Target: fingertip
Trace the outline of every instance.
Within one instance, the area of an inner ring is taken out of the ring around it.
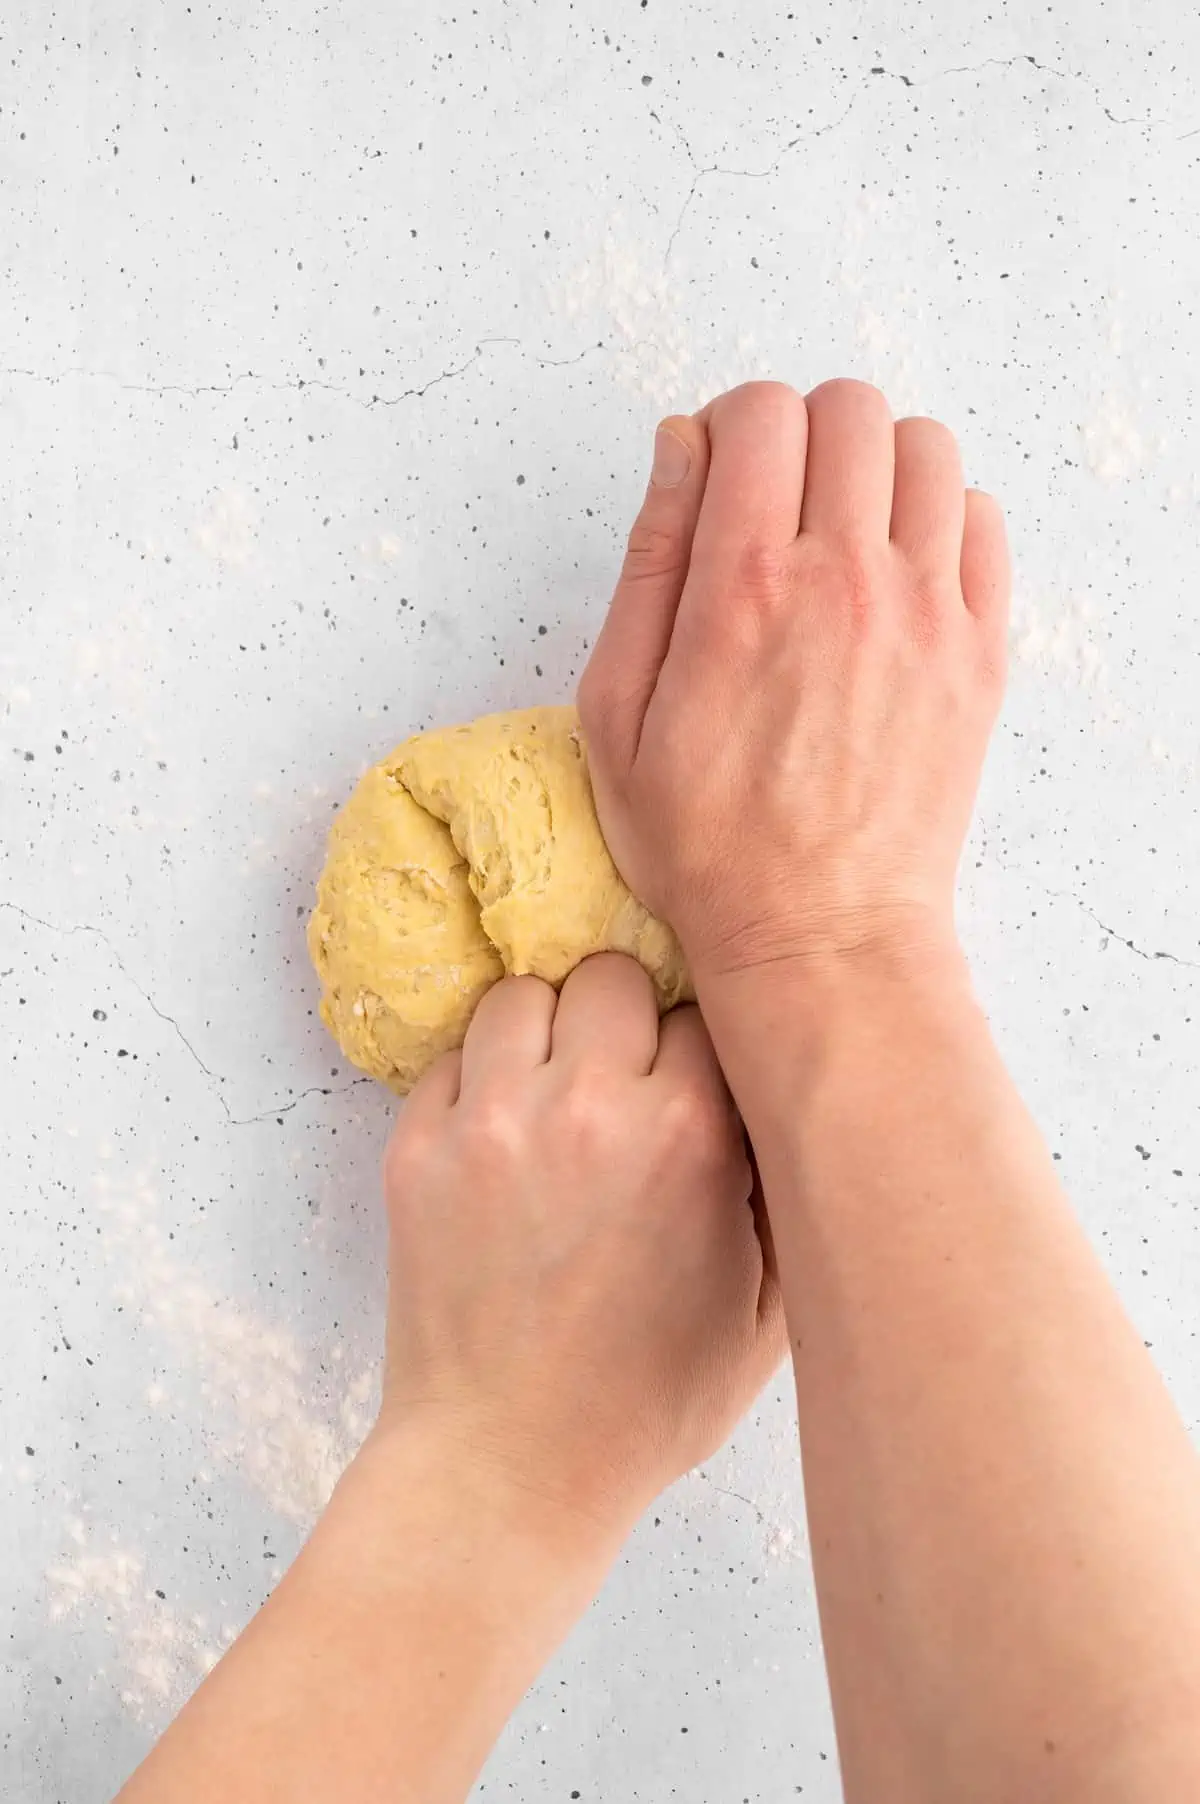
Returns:
[[[496,982],[480,1000],[467,1031],[462,1054],[460,1087],[466,1091],[497,1074],[530,1073],[549,1058],[551,1031],[557,999],[553,986],[533,974],[509,975]]]
[[[891,541],[932,589],[939,589],[948,578],[951,590],[964,534],[964,481],[958,443],[953,433],[942,423],[920,415],[897,420],[894,430],[894,472],[890,532]]]
[[[706,555],[719,559],[748,544],[790,546],[798,530],[803,492],[809,416],[803,395],[786,383],[753,380],[717,396],[704,412],[711,443],[711,468],[695,539]]]
[[[809,445],[801,520],[803,533],[860,543],[886,540],[890,533],[896,461],[896,437],[892,412],[884,394],[872,385],[849,378],[834,378],[821,384],[806,396],[809,426]]]
[[[650,483],[650,490],[687,488],[691,492],[702,482],[707,468],[709,445],[707,428],[700,418],[673,413],[660,420],[655,431]]]
[[[698,1006],[694,1004],[681,1004],[670,1010],[660,1022],[658,1051],[655,1063],[655,1071],[668,1071],[686,1066],[703,1070],[709,1077],[717,1079],[723,1092],[725,1084],[711,1039]]]
[[[462,1048],[458,1047],[441,1054],[421,1079],[418,1087],[425,1097],[450,1103],[457,1098],[462,1062]]]
[[[623,952],[603,951],[587,957],[568,974],[562,986],[553,1023],[551,1057],[595,1066],[612,1065],[647,1074],[652,1067],[658,1042],[658,1008],[652,981],[641,963]]]
[[[968,611],[979,618],[1002,626],[1007,613],[1011,581],[1010,559],[1004,513],[997,499],[985,490],[969,489],[967,493],[960,571],[963,598]]]

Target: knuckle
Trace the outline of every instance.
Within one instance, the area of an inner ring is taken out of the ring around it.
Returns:
[[[636,521],[628,537],[621,580],[628,583],[657,580],[677,570],[682,557],[683,547],[680,532],[662,522],[642,517]]]
[[[749,542],[742,547],[738,557],[738,573],[740,584],[752,600],[769,604],[782,600],[790,589],[792,571],[786,548],[755,540]]]
[[[955,598],[944,585],[923,581],[913,587],[911,603],[910,630],[912,638],[921,651],[928,654],[938,652],[946,648],[955,611]],[[961,612],[961,602],[956,610]]]
[[[469,1161],[485,1162],[489,1168],[517,1162],[521,1159],[524,1145],[523,1121],[515,1099],[506,1088],[497,1086],[480,1089],[466,1104],[459,1103],[460,1119],[458,1126],[462,1147]]]
[[[729,1114],[719,1103],[711,1088],[698,1073],[674,1085],[662,1105],[662,1124],[664,1134],[673,1156],[681,1155],[707,1167],[727,1155],[730,1138]]]
[[[581,1068],[575,1074],[563,1093],[560,1102],[562,1119],[571,1139],[582,1151],[585,1156],[610,1148],[622,1111],[614,1086],[606,1073]]]
[[[835,561],[825,567],[823,585],[834,598],[852,638],[857,641],[874,632],[878,625],[882,610],[880,604],[886,583],[875,561],[861,545],[851,541],[838,548]]]

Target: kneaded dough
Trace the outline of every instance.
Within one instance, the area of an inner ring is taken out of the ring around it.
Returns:
[[[557,986],[586,956],[607,949],[637,957],[652,979],[663,1011],[693,995],[675,934],[637,902],[616,872],[598,825],[576,711],[569,707],[542,707],[487,716],[470,724],[415,736],[366,773],[334,823],[307,936],[322,988],[321,1017],[350,1061],[404,1095],[439,1054],[460,1045],[479,999],[505,972],[536,974]]]

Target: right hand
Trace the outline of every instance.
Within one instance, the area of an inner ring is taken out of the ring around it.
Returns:
[[[722,396],[696,417],[673,417],[660,427],[658,449],[674,459],[651,481],[606,622],[581,682],[579,702],[599,816],[616,863],[634,892],[678,931],[701,989],[710,975],[870,948],[903,954],[952,939],[954,878],[1003,684],[1009,575],[1002,515],[992,498],[965,488],[954,436],[930,419],[893,420],[883,395],[864,384],[838,380],[804,398],[783,384],[751,383]]]
[[[414,1089],[392,1135],[386,1170],[392,1256],[387,1366],[380,1429],[465,1454],[485,1490],[518,1491],[526,1514],[540,1502],[566,1531],[578,1517],[622,1535],[658,1491],[716,1450],[782,1358],[787,1342],[771,1250],[758,1240],[743,1132],[697,1008],[678,1008],[660,1022],[652,986],[640,965],[614,953],[590,958],[566,979],[560,994],[532,975],[505,979],[486,994],[471,1023],[462,1052],[445,1055]]]

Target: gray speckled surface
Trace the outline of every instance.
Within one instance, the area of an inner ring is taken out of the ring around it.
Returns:
[[[959,429],[971,477],[1005,496],[1020,570],[1012,686],[966,874],[963,919],[995,1023],[1087,1223],[1192,1425],[1200,1415],[1200,932],[1197,342],[1200,24],[1171,4],[997,7],[839,5],[394,7],[375,0],[263,8],[8,2],[0,74],[0,416],[5,534],[0,591],[0,1573],[0,1794],[26,1804],[104,1799],[286,1561],[369,1415],[383,1291],[375,1172],[389,1105],[340,1065],[317,1026],[301,931],[328,817],[362,765],[418,724],[568,694],[604,605],[659,413],[764,371],[806,386],[835,371],[865,375]],[[607,1592],[514,1723],[483,1784],[484,1797],[832,1801],[838,1791],[784,1389],[706,1474],[683,1483],[638,1533]]]

